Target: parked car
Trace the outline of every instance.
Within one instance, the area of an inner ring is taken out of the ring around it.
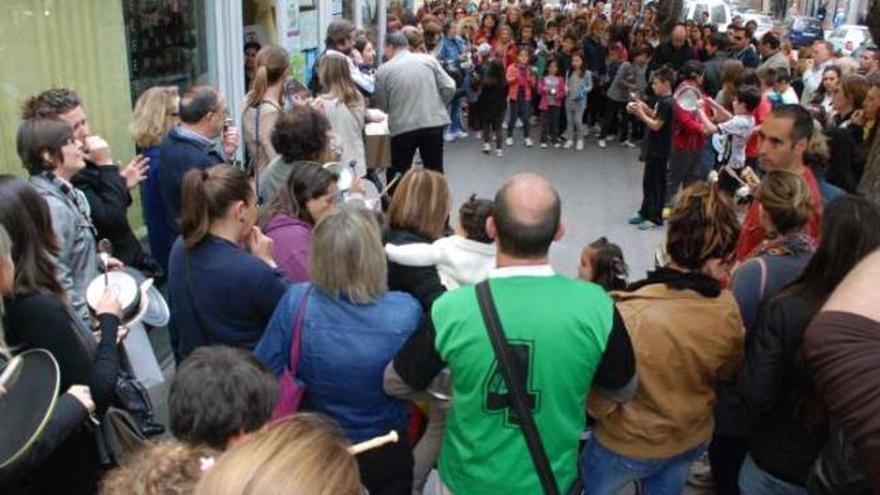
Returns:
[[[693,21],[701,24],[703,12],[709,12],[710,16],[710,22],[717,27],[719,32],[726,32],[727,26],[733,19],[732,11],[728,3],[722,0],[686,0],[682,9],[681,21]]]
[[[845,55],[849,55],[858,47],[871,37],[867,26],[848,24],[844,24],[834,29],[828,37],[828,41],[834,45],[835,51],[838,51]]]
[[[817,40],[824,39],[824,36],[821,23],[818,19],[810,17],[800,16],[787,16],[783,24],[785,29],[794,48],[798,48],[802,46],[808,45]]]
[[[773,20],[771,16],[762,14],[754,11],[747,11],[739,14],[743,21],[743,25],[747,25],[749,21],[753,21],[758,25],[753,34],[754,38],[758,40],[766,33],[770,31],[773,27]]]

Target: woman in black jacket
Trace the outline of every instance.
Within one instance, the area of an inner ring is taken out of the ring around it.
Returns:
[[[94,335],[73,312],[57,279],[54,265],[50,257],[58,252],[47,203],[34,188],[22,180],[7,175],[0,177],[0,223],[11,236],[15,277],[11,296],[5,299],[4,327],[9,346],[21,351],[36,348],[46,349],[54,355],[59,365],[62,390],[78,383],[88,385],[95,403],[97,414],[104,412],[112,401],[119,367],[117,355],[117,334],[122,309],[111,290],[106,291],[97,311],[101,338],[96,342]],[[99,465],[94,433],[85,421],[38,468],[23,479],[16,493],[40,492],[47,493],[94,493],[101,470]]]
[[[387,213],[389,230],[385,237],[385,242],[396,245],[419,243],[430,243],[443,236],[451,206],[451,200],[448,184],[441,173],[425,169],[410,169],[403,177],[396,189]],[[425,311],[429,311],[435,299],[445,291],[435,266],[419,267],[404,266],[388,260],[388,289],[406,292],[414,296],[421,304]]]
[[[747,336],[745,364],[739,382],[740,395],[748,412],[750,424],[749,453],[740,472],[739,487],[742,493],[752,495],[804,492],[809,472],[816,457],[828,439],[828,426],[811,378],[804,364],[801,347],[804,330],[831,293],[848,272],[865,256],[880,247],[880,208],[863,198],[847,195],[834,201],[825,209],[820,245],[800,277],[763,306],[753,333]]]

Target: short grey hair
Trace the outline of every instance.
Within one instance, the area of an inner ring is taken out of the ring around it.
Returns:
[[[385,44],[398,49],[404,48],[408,48],[409,46],[408,40],[402,31],[394,31],[386,34],[385,39]]]
[[[352,302],[358,304],[370,304],[381,298],[387,291],[387,266],[378,223],[374,213],[360,206],[345,204],[319,221],[315,229],[311,243],[309,274],[316,285],[333,297],[344,295]]]

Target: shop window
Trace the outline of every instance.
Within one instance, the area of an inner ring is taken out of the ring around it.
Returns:
[[[208,48],[204,2],[196,0],[122,0],[128,53],[128,60],[131,83],[131,98],[133,102],[144,90],[157,85],[176,85],[182,90],[195,84],[209,83]]]

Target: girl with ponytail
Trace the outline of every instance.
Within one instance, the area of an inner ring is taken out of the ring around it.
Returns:
[[[195,348],[202,345],[221,344],[252,350],[286,288],[286,284],[273,259],[272,241],[255,225],[257,217],[256,196],[253,183],[242,169],[223,164],[203,170],[194,169],[187,173],[183,181],[181,235],[172,249],[169,262],[169,288],[172,327],[176,330],[176,356],[182,360]]]
[[[650,272],[645,280],[632,284],[626,292],[613,292],[617,311],[630,336],[636,358],[638,382],[629,401],[621,404],[626,398],[606,396],[594,389],[587,404],[591,414],[597,420],[593,436],[587,443],[580,463],[587,493],[615,493],[634,481],[642,480],[647,491],[663,489],[664,493],[682,493],[691,463],[704,453],[714,430],[713,407],[718,382],[732,379],[739,370],[743,355],[744,329],[737,304],[731,292],[723,288],[721,282],[733,260],[739,226],[733,206],[717,189],[704,183],[696,183],[683,191],[669,219],[666,249],[671,259],[669,265]],[[612,463],[620,468],[608,469]]]
[[[284,88],[290,74],[289,67],[289,53],[283,48],[276,45],[266,45],[256,55],[254,76],[246,98],[246,107],[242,116],[244,138],[249,166],[258,173],[269,163],[278,156],[271,142],[271,132],[284,107]]]

